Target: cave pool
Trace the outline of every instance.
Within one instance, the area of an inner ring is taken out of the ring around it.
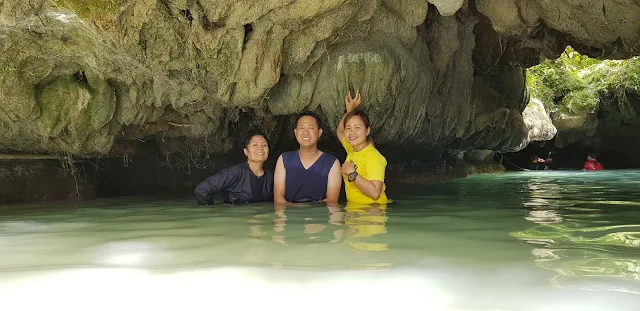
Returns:
[[[384,209],[340,209],[331,213],[324,205],[291,208],[275,213],[272,204],[197,208],[193,198],[121,197],[81,202],[0,206],[0,310],[322,310],[640,310],[640,171],[622,170],[594,172],[570,171],[513,172],[472,176],[428,185],[388,185],[388,195],[396,201]]]

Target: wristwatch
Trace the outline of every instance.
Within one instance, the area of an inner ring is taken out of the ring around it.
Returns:
[[[355,181],[358,175],[357,171],[353,171],[353,172],[348,174],[348,181],[351,182]]]

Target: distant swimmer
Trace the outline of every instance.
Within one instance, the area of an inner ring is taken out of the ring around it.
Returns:
[[[554,162],[553,157],[555,156],[555,152],[551,151],[548,154],[547,160],[546,158],[545,160],[545,170],[553,170],[557,169],[557,164]]]
[[[537,155],[533,155],[531,158],[531,161],[529,169],[532,170],[544,170],[545,168],[545,161],[542,159]]]
[[[603,170],[604,168],[602,164],[597,160],[597,154],[593,152],[591,152],[587,157],[587,161],[584,165],[584,170]]]

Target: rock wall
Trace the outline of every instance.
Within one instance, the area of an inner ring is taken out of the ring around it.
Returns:
[[[585,54],[616,58],[637,55],[640,44],[640,4],[630,0],[607,3],[592,1],[545,1],[327,0],[232,0],[2,0],[0,8],[0,153],[67,153],[79,156],[120,156],[134,154],[139,143],[153,144],[164,156],[189,149],[200,154],[223,154],[231,150],[249,125],[265,129],[276,144],[291,140],[292,115],[305,109],[319,111],[332,131],[342,114],[346,90],[360,90],[363,95],[363,109],[369,113],[374,124],[373,135],[380,146],[422,150],[421,155],[473,150],[518,151],[531,139],[531,123],[526,124],[522,114],[528,102],[524,68],[539,63],[542,57],[557,57],[569,43]]]
[[[246,126],[257,126],[266,130],[276,142],[284,131],[289,138],[291,115],[306,109],[319,111],[333,130],[343,111],[343,97],[348,89],[363,92],[363,107],[371,116],[377,143],[443,149],[453,146],[464,149],[507,149],[515,147],[527,134],[521,116],[524,97],[523,70],[504,64],[490,66],[496,72],[480,75],[475,74],[473,58],[479,17],[465,2],[434,1],[435,7],[424,0],[386,1],[371,0],[351,1],[225,1],[144,0],[138,1],[95,0],[20,1],[4,0],[0,6],[1,67],[0,151],[16,153],[64,152],[84,156],[131,154],[130,142],[155,141],[166,154],[188,146],[197,147],[207,153],[219,154],[229,151]],[[517,78],[506,93],[489,80],[507,76]]]

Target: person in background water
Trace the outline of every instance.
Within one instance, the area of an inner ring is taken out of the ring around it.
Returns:
[[[551,151],[548,154],[548,156],[544,163],[545,163],[545,167],[544,170],[553,170],[557,169],[556,163],[554,162],[553,157],[554,155],[555,157],[555,152]]]
[[[596,153],[592,152],[593,153],[589,153],[587,157],[587,161],[584,166],[584,170],[603,170],[603,165],[599,162],[597,161],[597,157]]]
[[[273,184],[274,176],[272,172],[264,170],[263,165],[269,155],[269,144],[268,140],[264,134],[258,131],[251,131],[243,142],[245,156],[247,157],[247,161],[243,162],[222,170],[216,174],[201,182],[195,189],[195,194],[198,205],[214,205],[213,197],[217,193],[222,192],[224,202],[232,204],[271,201],[273,200]]]
[[[341,186],[340,163],[337,158],[318,149],[317,144],[322,132],[319,116],[311,112],[304,112],[297,116],[297,123],[294,132],[296,139],[300,146],[298,150],[283,153],[277,160],[274,176],[274,202],[280,204],[289,202],[294,203],[319,202],[337,203],[340,194]]]
[[[542,159],[537,155],[533,155],[531,159],[530,168],[530,170],[544,170],[545,168],[545,161]]]
[[[342,166],[342,170],[345,186],[345,190],[348,202],[354,202],[368,204],[377,203],[382,204],[387,203],[387,197],[385,193],[386,187],[384,181],[387,162],[385,157],[375,148],[370,137],[371,125],[368,117],[364,112],[355,110],[361,103],[361,97],[359,91],[353,99],[350,90],[345,98],[346,114],[339,122],[337,128],[337,136],[347,153],[347,158]]]

